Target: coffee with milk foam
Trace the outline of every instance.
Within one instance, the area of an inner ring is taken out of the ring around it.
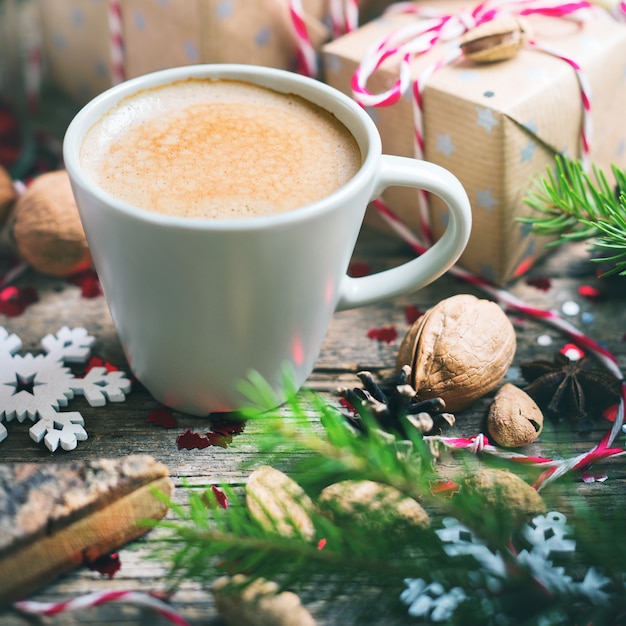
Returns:
[[[283,94],[249,83],[225,79],[189,79],[142,91],[122,101],[91,128],[82,143],[80,155],[82,166],[103,190],[133,206],[179,217],[219,219],[248,218],[288,211],[322,199],[348,182],[361,167],[361,153],[353,136],[334,116],[317,106],[295,95]]]

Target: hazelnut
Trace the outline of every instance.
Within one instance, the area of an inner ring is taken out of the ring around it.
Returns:
[[[489,434],[496,443],[504,447],[518,447],[530,444],[535,441],[542,431],[544,418],[541,411],[533,399],[523,390],[507,382],[497,393],[490,407],[487,420],[487,426]]]
[[[89,267],[92,262],[67,172],[62,170],[39,175],[17,200],[12,217],[12,237],[21,256],[31,267],[43,273],[60,276],[71,274]]]

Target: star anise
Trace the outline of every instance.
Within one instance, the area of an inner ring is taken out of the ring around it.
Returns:
[[[590,367],[591,359],[587,356],[574,361],[561,352],[557,352],[552,362],[545,360],[538,360],[521,364],[520,368],[523,376],[529,383],[524,390],[535,400],[542,410],[546,411],[554,418],[558,420],[565,418],[572,420],[580,430],[590,430],[592,426],[587,416],[599,414],[605,409],[618,402],[620,381],[607,370]]]
[[[367,431],[362,417],[366,413],[374,417],[377,424],[382,430],[399,433],[406,437],[407,424],[424,434],[440,433],[442,429],[453,425],[456,420],[452,414],[444,412],[445,406],[443,399],[437,397],[422,401],[417,400],[416,390],[408,383],[411,377],[411,368],[406,364],[388,389],[383,390],[375,381],[373,375],[366,371],[356,373],[364,388],[340,388],[336,391],[349,405],[354,411],[344,415],[349,422],[360,431]]]

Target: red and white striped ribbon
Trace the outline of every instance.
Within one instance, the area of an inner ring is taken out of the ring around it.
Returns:
[[[301,0],[290,0],[289,10],[294,29],[296,41],[297,61],[297,71],[307,76],[316,76],[318,72],[317,54],[307,29],[305,18],[305,14]]]
[[[122,24],[121,0],[108,0],[108,22],[111,66],[111,78],[113,86],[122,82],[125,78],[124,55],[124,48]]]
[[[506,310],[517,312],[551,325],[566,335],[582,349],[594,354],[621,382],[620,395],[617,412],[612,426],[599,443],[587,452],[568,459],[553,460],[541,457],[528,456],[499,448],[490,444],[483,434],[468,438],[454,438],[438,437],[439,440],[454,448],[491,454],[520,463],[535,465],[544,469],[534,485],[538,490],[548,483],[573,470],[579,470],[598,460],[626,454],[624,448],[611,447],[624,426],[626,399],[626,383],[619,367],[617,358],[608,350],[584,334],[554,311],[528,305],[520,299],[503,289],[495,287],[487,281],[455,265],[449,271],[452,275],[482,289]],[[424,253],[428,248],[415,235],[391,210],[380,198],[373,203],[381,216],[394,231],[418,254]]]
[[[306,15],[301,0],[289,0],[289,8],[291,20],[293,24],[296,43],[297,57],[297,72],[314,78],[318,73],[318,63],[317,52],[313,44],[306,25]],[[333,38],[348,33],[357,28],[359,16],[359,0],[330,0],[330,15]]]
[[[30,615],[53,616],[76,610],[82,610],[112,603],[127,603],[134,606],[148,608],[164,618],[176,626],[189,626],[187,621],[162,600],[151,594],[133,591],[109,591],[91,593],[66,601],[54,603],[40,602],[26,600],[14,603],[13,607],[17,610]]]
[[[526,16],[536,14],[557,18],[585,20],[594,6],[585,0],[580,1],[551,3],[547,0],[486,0],[470,10],[463,10],[454,14],[443,13],[432,8],[409,2],[402,2],[391,5],[384,14],[407,14],[415,16],[415,20],[374,41],[364,56],[352,77],[351,87],[354,99],[365,107],[386,107],[394,104],[412,87],[414,134],[414,157],[424,159],[423,91],[430,77],[441,68],[454,63],[464,56],[459,46],[453,46],[442,58],[426,67],[416,79],[412,79],[411,62],[416,56],[428,52],[440,43],[453,41],[461,35],[475,27],[504,15]],[[576,61],[556,49],[531,40],[529,46],[534,49],[555,56],[569,64],[574,69],[580,87],[583,118],[580,134],[581,157],[584,165],[589,166],[591,127],[591,91],[587,80]],[[391,57],[398,58],[397,80],[386,90],[380,93],[372,93],[367,86],[368,80],[384,61]],[[425,241],[431,241],[427,197],[423,192],[418,195],[421,228]]]

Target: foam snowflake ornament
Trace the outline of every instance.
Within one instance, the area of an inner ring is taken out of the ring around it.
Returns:
[[[576,582],[562,566],[555,566],[551,558],[573,555],[577,544],[571,537],[572,530],[563,514],[555,511],[544,515],[537,516],[524,526],[521,533],[528,546],[517,554],[517,561],[528,570],[536,581],[552,594],[567,594],[573,596],[586,597],[589,602],[595,605],[607,604],[610,600],[610,595],[607,591],[611,581],[592,567],[588,569],[582,581]],[[445,518],[441,529],[436,531],[445,552],[450,556],[472,556],[479,567],[470,578],[473,584],[487,592],[498,592],[508,574],[508,568],[501,554],[493,551],[467,527],[454,518]],[[409,607],[408,613],[433,622],[449,620],[460,603],[468,600],[470,592],[457,587],[447,590],[437,582],[428,583],[423,579],[406,578],[404,582],[406,587],[399,599]],[[562,623],[555,618],[552,623]]]
[[[8,333],[4,327],[0,327],[0,442],[6,439],[8,433],[3,421],[7,423],[15,419],[20,423],[28,420],[33,423],[29,430],[30,437],[37,443],[42,441],[52,453],[60,447],[68,451],[76,448],[78,441],[85,441],[88,436],[84,428],[84,419],[78,411],[60,412],[61,407],[65,407],[76,394],[83,395],[90,406],[99,407],[109,402],[122,402],[130,390],[131,384],[125,373],[117,371],[110,372],[104,367],[94,367],[82,378],[75,377],[66,363],[84,363],[90,355],[95,339],[83,328],[61,328],[55,335],[49,334],[40,341],[44,354],[34,355],[29,353],[23,356],[18,354],[23,344],[17,335]]]

